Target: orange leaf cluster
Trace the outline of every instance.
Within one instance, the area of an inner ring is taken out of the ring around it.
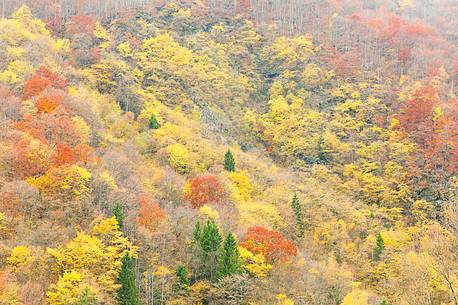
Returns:
[[[261,254],[266,257],[269,262],[282,261],[288,260],[289,257],[297,255],[297,247],[293,243],[282,236],[279,232],[267,229],[259,226],[255,226],[248,229],[241,246],[253,253],[257,254]]]
[[[205,175],[198,176],[189,181],[184,194],[184,198],[191,203],[192,208],[198,208],[206,204],[212,204],[221,202],[224,196],[224,192],[218,180],[214,175],[208,174],[203,174]]]
[[[139,198],[139,215],[137,221],[138,223],[151,231],[155,231],[159,225],[165,218],[165,214],[164,210],[160,207],[158,203],[155,202],[150,194],[141,194]]]

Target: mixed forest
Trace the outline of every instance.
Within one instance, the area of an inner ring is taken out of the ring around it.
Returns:
[[[458,2],[451,0],[177,0],[169,1],[137,0],[0,0],[0,305],[458,305]]]

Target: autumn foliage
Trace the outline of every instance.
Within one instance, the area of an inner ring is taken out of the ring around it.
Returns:
[[[27,81],[24,87],[22,98],[24,100],[26,100],[41,94],[44,90],[50,87],[57,89],[63,90],[67,89],[68,85],[67,81],[61,76],[57,73],[42,65],[36,72],[34,76]]]
[[[282,236],[279,232],[268,229],[258,226],[248,228],[241,246],[255,254],[261,254],[265,256],[269,262],[284,261],[291,257],[297,255],[297,247],[293,243]]]
[[[165,213],[163,209],[155,202],[150,194],[141,194],[139,198],[139,209],[137,221],[139,224],[151,231],[155,231],[159,225],[165,218]]]
[[[190,202],[191,206],[194,208],[198,208],[206,204],[212,204],[221,202],[224,195],[224,192],[218,180],[214,175],[208,174],[203,174],[205,175],[198,176],[187,182],[185,189],[184,196],[185,199]]]

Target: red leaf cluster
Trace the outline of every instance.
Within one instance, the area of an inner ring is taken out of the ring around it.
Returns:
[[[297,255],[297,247],[293,243],[282,236],[279,232],[267,229],[259,226],[255,226],[248,229],[241,246],[253,253],[257,254],[261,254],[265,256],[269,262],[283,261],[288,260],[289,257]]]
[[[165,218],[165,214],[164,210],[160,207],[158,203],[155,202],[150,194],[141,194],[139,198],[139,213],[137,221],[138,223],[151,231],[155,231],[159,225]]]
[[[184,198],[191,203],[192,208],[198,208],[206,204],[212,204],[221,202],[224,196],[224,192],[218,180],[214,175],[208,174],[203,174],[205,175],[198,176],[194,178],[188,182],[188,187],[185,191]]]
[[[25,100],[29,99],[35,96],[40,95],[43,91],[49,87],[51,87],[62,90],[66,90],[68,88],[68,84],[65,79],[57,73],[52,71],[48,68],[42,65],[36,72],[34,76],[26,82],[23,92],[22,99]]]

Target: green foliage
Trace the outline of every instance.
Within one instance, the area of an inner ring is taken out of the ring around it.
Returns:
[[[385,245],[384,240],[381,234],[379,232],[376,236],[376,243],[373,252],[373,257],[375,261],[379,261],[382,253],[385,248]]]
[[[85,288],[84,288],[82,293],[77,302],[76,305],[97,305],[100,303],[96,300],[98,299],[93,295],[88,287],[87,287]]]
[[[180,289],[184,290],[188,290],[190,285],[190,281],[188,275],[188,270],[186,266],[185,265],[182,265],[178,266],[175,273],[178,279],[179,283]]]
[[[292,200],[291,206],[294,213],[296,224],[296,233],[299,238],[303,237],[305,229],[305,225],[304,222],[302,209],[298,198],[296,193],[295,193]]]
[[[120,287],[117,293],[117,300],[120,305],[138,305],[140,304],[137,286],[136,287],[136,282],[133,259],[127,252],[122,259],[122,267],[117,279],[117,283],[121,286]]]
[[[217,275],[219,279],[235,274],[240,273],[242,269],[242,263],[238,247],[235,238],[231,232],[229,232],[226,237],[224,244],[219,257],[219,262],[218,266]]]
[[[222,237],[217,224],[213,219],[209,219],[202,228],[198,220],[196,223],[193,234],[193,241],[192,245],[193,253],[197,261],[197,267],[198,278],[203,278],[214,282],[217,278],[218,257],[219,258],[222,240]]]
[[[150,129],[158,129],[160,126],[155,115],[156,114],[151,114],[150,119],[149,117],[148,125]]]
[[[119,227],[121,231],[123,230],[124,226],[125,215],[124,214],[122,205],[120,201],[116,201],[112,211],[112,213],[118,223]]]
[[[224,167],[226,171],[230,172],[234,172],[235,170],[235,161],[232,153],[231,150],[227,150],[226,154],[225,152],[224,163]]]
[[[222,239],[218,226],[214,220],[211,219],[207,221],[207,222],[203,228],[201,238],[200,240],[201,246],[204,252],[209,253],[213,253],[218,252],[221,246],[222,240]]]

